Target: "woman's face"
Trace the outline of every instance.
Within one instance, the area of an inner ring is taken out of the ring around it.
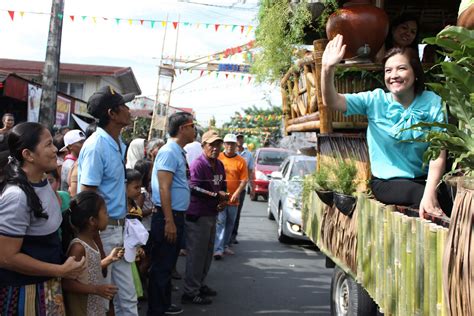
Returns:
[[[24,160],[32,164],[39,170],[45,172],[49,172],[57,168],[57,148],[54,146],[52,137],[50,133],[47,129],[43,129],[40,136],[39,142],[34,151]]]
[[[415,74],[413,69],[409,62],[409,59],[404,55],[400,54],[396,54],[388,59],[385,64],[384,72],[384,76],[385,84],[388,90],[393,94],[397,96],[403,95],[407,93],[413,93],[414,91]]]
[[[392,32],[393,42],[394,47],[398,47],[403,48],[408,46],[412,44],[416,36],[417,32],[417,25],[415,21],[407,21],[400,24],[394,28]]]

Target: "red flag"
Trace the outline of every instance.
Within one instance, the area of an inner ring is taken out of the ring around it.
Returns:
[[[241,33],[243,33],[245,26],[241,25],[240,27],[241,29]]]
[[[74,22],[75,17],[73,16],[75,15],[71,15],[69,16],[72,22]]]
[[[14,17],[15,11],[8,11],[9,15],[10,16],[12,21],[14,20]]]
[[[144,21],[145,20],[140,20],[140,24],[143,25]]]
[[[248,82],[249,84],[252,78],[251,76],[248,76]]]
[[[215,31],[217,32],[220,25],[221,24],[215,24]]]
[[[178,25],[178,22],[172,22],[174,29],[176,29]]]
[[[200,73],[200,77],[203,75],[204,71],[205,70],[201,70]]]
[[[226,79],[228,79],[229,74],[227,72],[225,75]]]

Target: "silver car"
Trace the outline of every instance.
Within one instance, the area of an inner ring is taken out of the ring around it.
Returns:
[[[285,159],[280,166],[279,170],[272,173],[269,185],[268,208],[267,207],[268,218],[272,220],[277,219],[278,228],[277,232],[278,240],[283,243],[289,242],[293,239],[305,240],[309,240],[302,230],[301,226],[302,222],[301,211],[303,183],[304,176],[313,172],[316,167],[316,158],[314,157],[299,155],[293,155]]]

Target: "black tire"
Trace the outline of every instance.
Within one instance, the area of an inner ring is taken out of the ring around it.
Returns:
[[[336,316],[369,316],[376,315],[377,310],[377,306],[362,286],[355,281],[352,277],[336,266],[334,270],[331,282],[331,299],[330,303],[331,315]]]
[[[257,201],[258,199],[258,195],[254,192],[252,192],[252,189],[249,194],[250,196],[251,201]]]
[[[283,212],[280,205],[278,212],[278,216],[277,229],[277,233],[278,241],[281,243],[287,244],[292,242],[292,239],[284,234],[283,229]]]
[[[270,220],[275,220],[275,216],[274,218],[272,211],[271,213],[270,205],[271,201],[268,201],[267,214],[267,218]]]

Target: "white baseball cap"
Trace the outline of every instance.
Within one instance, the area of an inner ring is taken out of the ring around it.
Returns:
[[[80,131],[82,130],[74,129],[76,130],[71,130],[67,132],[64,136],[64,142],[65,146],[64,147],[59,150],[61,151],[66,151],[68,146],[74,144],[78,142],[83,141],[86,139],[84,132]]]
[[[141,222],[137,219],[128,219],[128,217],[125,221],[124,238],[124,246],[125,250],[124,257],[125,261],[130,262],[135,262],[136,254],[137,247],[146,244],[149,236],[148,232]]]
[[[228,142],[232,142],[236,143],[237,142],[237,138],[235,134],[226,134],[223,141],[224,143]]]

